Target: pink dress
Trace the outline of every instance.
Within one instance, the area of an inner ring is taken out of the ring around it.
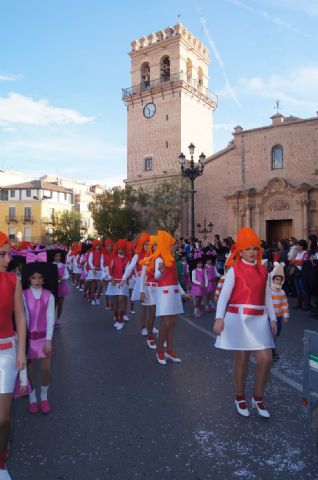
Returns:
[[[48,356],[44,354],[43,349],[46,341],[47,329],[47,310],[51,294],[50,291],[43,289],[40,298],[36,299],[33,294],[30,288],[23,291],[23,294],[28,312],[29,320],[29,341],[27,359],[40,359]]]
[[[195,276],[195,280],[201,284],[199,285],[198,285],[192,282],[191,291],[191,295],[195,297],[205,296],[205,287],[201,287],[200,285],[205,285],[205,270],[196,268],[193,272]]]
[[[207,293],[211,293],[214,294],[216,287],[216,270],[214,265],[205,265],[205,269],[207,278],[208,278],[208,282]]]
[[[65,281],[65,280],[60,283],[60,279],[64,279],[66,271],[66,265],[62,263],[57,263],[59,281],[58,288],[58,296],[59,298],[63,298],[69,295],[70,293],[70,291],[68,285]]]

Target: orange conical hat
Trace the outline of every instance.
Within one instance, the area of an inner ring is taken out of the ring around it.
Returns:
[[[243,227],[238,231],[234,249],[229,256],[226,262],[226,266],[231,266],[235,260],[237,262],[241,260],[241,258],[238,253],[243,250],[245,250],[251,247],[256,247],[259,249],[257,263],[261,263],[262,256],[261,247],[261,243],[259,237],[253,229],[249,227]]]

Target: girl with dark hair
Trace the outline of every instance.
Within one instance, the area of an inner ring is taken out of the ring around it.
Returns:
[[[308,292],[305,287],[302,269],[304,264],[308,259],[308,254],[307,250],[308,248],[308,244],[306,240],[302,239],[298,241],[298,246],[299,250],[295,257],[289,263],[295,266],[295,273],[293,276],[294,280],[294,284],[297,294],[297,305],[294,307],[298,309],[300,308],[309,309],[309,301]]]

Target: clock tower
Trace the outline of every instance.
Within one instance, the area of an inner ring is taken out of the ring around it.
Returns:
[[[127,107],[128,133],[127,156],[127,175],[126,184],[133,186],[146,185],[180,176],[180,168],[178,161],[180,152],[188,153],[188,145],[192,142],[197,148],[198,155],[202,152],[209,157],[213,152],[212,113],[217,104],[216,96],[208,91],[208,69],[209,61],[207,48],[183,26],[179,23],[173,27],[169,27],[132,42],[131,58],[131,87],[122,90],[122,99]]]

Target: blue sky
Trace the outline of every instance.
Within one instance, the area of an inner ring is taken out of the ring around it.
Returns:
[[[36,176],[48,173],[111,185],[118,184],[126,175],[126,111],[121,99],[121,87],[130,87],[130,41],[176,23],[178,14],[182,24],[205,43],[209,50],[211,58],[209,88],[219,96],[219,105],[214,115],[215,152],[224,148],[232,138],[233,127],[239,124],[244,128],[251,128],[271,123],[269,117],[275,113],[275,99],[280,98],[280,113],[306,118],[315,116],[318,109],[318,0],[181,0],[153,2],[144,2],[93,0],[0,0],[0,168],[27,171]]]

